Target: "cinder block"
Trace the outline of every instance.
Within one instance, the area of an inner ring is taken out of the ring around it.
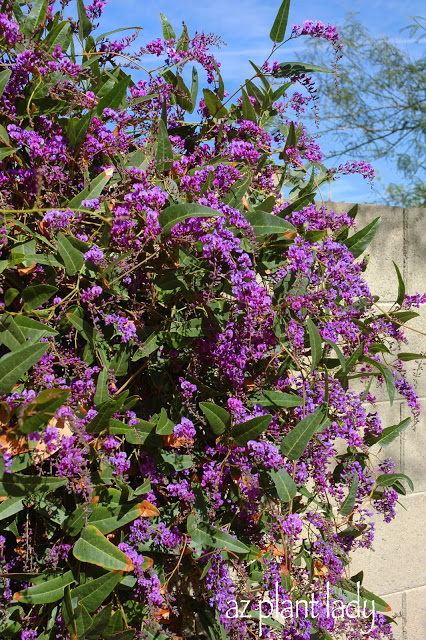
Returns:
[[[407,619],[406,630],[406,637],[402,640],[424,640],[426,633],[426,587],[422,587],[406,593],[406,615]]]
[[[384,523],[381,515],[377,514],[375,518],[376,528],[374,551],[361,549],[354,552],[351,567],[351,575],[364,570],[364,585],[378,596],[423,586],[426,582],[426,549],[423,526],[426,521],[426,493],[414,493],[401,498],[401,502],[403,506],[397,505],[396,512],[396,518],[389,524]]]
[[[415,492],[426,491],[426,473],[424,452],[426,451],[426,414],[424,409],[421,414],[419,423],[416,425],[412,422],[401,436],[402,444],[402,451],[401,470],[411,478],[414,484],[414,488]],[[402,414],[403,418],[410,416],[410,414],[407,407],[402,407]],[[426,405],[426,399],[424,399],[422,404]]]
[[[411,295],[418,291],[421,293],[426,291],[426,277],[425,273],[426,257],[426,236],[424,232],[424,228],[426,217],[426,209],[414,208],[406,208],[405,213],[406,247],[407,285],[408,291]]]
[[[406,627],[405,592],[401,593],[387,594],[383,596],[384,600],[388,603],[391,608],[389,615],[395,618],[395,623],[397,624],[392,625],[395,640],[405,640],[404,635]]]

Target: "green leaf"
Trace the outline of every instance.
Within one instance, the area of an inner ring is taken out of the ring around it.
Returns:
[[[101,533],[105,535],[127,524],[140,517],[144,510],[144,506],[142,502],[141,504],[125,505],[107,505],[109,506],[95,505],[93,508],[89,518],[89,524],[95,526]]]
[[[214,434],[218,436],[224,433],[226,429],[230,426],[231,421],[231,417],[227,411],[221,407],[213,403],[207,402],[201,402],[199,406],[207,419],[210,426]]]
[[[397,274],[398,282],[398,294],[396,302],[396,304],[400,305],[403,303],[405,296],[405,285],[400,271],[396,263],[393,260],[393,264]]]
[[[204,217],[208,218],[215,217],[222,217],[222,213],[206,206],[195,203],[185,203],[187,204],[173,205],[168,207],[161,212],[158,221],[162,229],[161,233],[165,235],[169,234],[172,228],[179,223],[182,222],[188,218],[197,217]]]
[[[67,20],[58,24],[55,29],[49,32],[49,35],[45,42],[48,46],[51,53],[57,46],[61,47],[62,51],[66,51],[68,49],[70,42],[72,38],[72,32],[70,22]]]
[[[194,65],[192,69],[191,90],[191,97],[192,109],[189,113],[193,112],[197,104],[198,89],[199,83],[198,76],[198,72]]]
[[[0,97],[2,96],[6,86],[10,78],[12,72],[11,69],[4,69],[0,74]],[[8,142],[8,139],[4,141]]]
[[[159,120],[159,126],[158,137],[156,155],[156,163],[162,165],[165,161],[169,161],[173,160],[173,151],[169,136],[167,130],[166,126],[162,120]]]
[[[27,287],[22,291],[21,296],[24,301],[24,305],[23,307],[25,311],[35,310],[36,309],[49,299],[52,295],[58,291],[57,287],[50,285],[38,284]]]
[[[174,424],[168,417],[166,409],[163,407],[160,412],[160,416],[156,428],[156,433],[159,435],[171,435],[174,431]]]
[[[109,400],[108,385],[108,373],[109,367],[104,367],[99,374],[96,387],[96,392],[94,397],[94,401],[97,406],[102,404]]]
[[[290,408],[302,405],[304,399],[296,395],[286,393],[278,391],[268,391],[263,392],[267,402],[263,399],[260,400],[260,404],[265,407],[273,406],[274,405],[281,408]]]
[[[73,550],[73,554],[76,559],[87,563],[99,566],[109,571],[133,571],[133,564],[130,558],[109,541],[105,537],[95,526],[88,525],[74,546]]]
[[[286,470],[283,468],[277,471],[270,471],[269,474],[272,480],[273,481],[279,497],[282,502],[289,502],[296,496],[297,492],[297,487],[295,483],[291,477]]]
[[[227,114],[227,109],[222,103],[217,94],[214,93],[209,89],[204,88],[203,91],[204,101],[207,108],[210,114],[214,118],[219,119],[223,117]]]
[[[378,369],[382,375],[384,377],[389,397],[390,403],[392,405],[394,400],[395,394],[396,389],[395,380],[391,372],[387,366],[370,358],[364,355],[360,360]]]
[[[0,320],[0,342],[6,346],[11,350],[18,349],[20,345],[26,342],[26,337],[22,330],[11,315],[4,314]]]
[[[281,4],[275,19],[270,33],[270,37],[273,42],[276,43],[282,42],[284,40],[286,28],[288,20],[289,11],[290,5],[290,0],[284,0]]]
[[[426,358],[425,354],[411,353],[405,352],[402,352],[398,353],[397,358],[402,361],[409,361],[422,359]]]
[[[63,575],[49,580],[43,581],[35,585],[14,594],[13,598],[19,602],[33,605],[53,603],[61,599],[64,595],[64,588],[75,580],[72,572],[67,570]]]
[[[83,266],[85,262],[83,253],[74,247],[68,238],[60,232],[57,234],[57,240],[59,249],[59,253],[64,263],[67,274],[71,276],[76,274]]]
[[[381,223],[381,218],[377,217],[375,220],[343,242],[347,247],[355,258],[359,257],[366,249],[373,239]]]
[[[188,533],[193,541],[204,547],[210,547],[220,549],[225,549],[238,554],[246,554],[250,552],[250,549],[243,543],[236,539],[231,535],[205,522],[197,522],[195,516],[191,515],[188,518],[187,525]]]
[[[311,367],[311,371],[314,370],[321,359],[322,355],[322,339],[318,330],[316,326],[310,318],[307,318],[306,324],[308,329],[309,339],[311,350],[311,356],[312,360]]]
[[[272,418],[270,414],[253,418],[243,423],[238,424],[233,426],[231,433],[237,445],[242,447],[246,445],[249,440],[253,440],[267,429]]]
[[[127,89],[129,84],[131,80],[130,76],[126,76],[115,84],[114,85],[107,94],[102,97],[98,104],[96,108],[96,113],[99,117],[102,116],[104,109],[108,108],[116,110],[120,107],[126,97],[127,93]]]
[[[37,363],[47,350],[49,345],[46,343],[36,343],[22,346],[7,354],[0,358],[0,395],[8,394],[16,383],[26,371]]]
[[[78,638],[86,638],[86,633],[92,624],[92,619],[84,605],[80,604],[74,607],[69,586],[67,586],[64,593],[61,610],[63,620],[69,631],[72,639],[75,640]]]
[[[311,72],[334,73],[334,70],[329,68],[312,64],[308,64],[296,61],[287,62],[279,63],[280,70],[275,72],[274,71],[273,76],[279,78],[283,77],[286,78],[291,78],[291,77]]]
[[[7,157],[15,153],[17,150],[16,148],[2,147],[0,149],[0,160],[2,160]]]
[[[76,315],[71,313],[67,313],[66,316],[68,320],[83,337],[94,349],[94,341],[98,333],[94,327],[86,321]]]
[[[256,210],[252,212],[246,212],[244,215],[247,220],[251,225],[257,237],[274,234],[282,234],[287,232],[296,233],[296,230],[292,224],[273,214],[263,211]]]
[[[5,128],[1,125],[0,126],[0,140],[5,143],[8,144],[10,143],[10,139],[8,134]],[[1,89],[1,85],[0,88],[0,98],[3,91]],[[1,79],[2,73],[0,73],[0,86],[1,84]]]
[[[191,94],[188,88],[185,84],[181,76],[177,76],[177,86],[178,92],[176,95],[176,103],[189,113],[192,113],[194,109],[191,99]]]
[[[5,473],[0,479],[0,495],[14,497],[24,497],[36,492],[38,493],[51,492],[63,486],[67,483],[67,478],[54,477],[48,476],[31,476],[15,473]]]
[[[340,511],[341,515],[346,517],[350,515],[353,511],[357,495],[358,487],[358,473],[355,469],[352,482],[347,496],[341,506]]]
[[[280,450],[284,454],[291,460],[297,460],[302,456],[310,440],[314,434],[319,428],[324,418],[324,411],[323,407],[318,407],[313,413],[307,416],[296,425],[282,440]]]
[[[160,13],[160,18],[162,26],[163,36],[165,40],[175,40],[176,36],[173,28],[168,20],[164,14]]]
[[[79,25],[79,35],[81,40],[87,38],[90,34],[92,30],[92,24],[87,15],[83,1],[84,0],[77,0],[77,5]]]
[[[242,88],[242,106],[243,118],[252,122],[256,122],[256,114],[252,103],[245,90]]]
[[[380,444],[381,447],[386,447],[397,438],[400,433],[401,433],[407,428],[411,421],[411,418],[406,418],[397,424],[388,427],[382,430],[382,432],[377,436],[368,436],[365,440],[368,445],[371,446],[375,444]]]
[[[68,203],[69,208],[74,209],[78,209],[85,210],[85,208],[81,206],[83,200],[89,200],[94,199],[100,196],[103,189],[110,179],[112,174],[108,171],[104,171],[99,175],[86,187]]]
[[[0,521],[14,515],[23,509],[24,507],[22,499],[18,498],[8,498],[0,504]]]
[[[103,430],[108,427],[109,421],[113,414],[117,412],[122,406],[129,392],[126,391],[116,397],[108,400],[100,405],[97,410],[98,412],[96,416],[90,421],[86,427],[87,434],[98,434]]]
[[[387,487],[394,485],[397,482],[401,480],[405,480],[412,491],[414,491],[414,486],[412,480],[406,475],[402,473],[397,473],[393,474],[383,474],[378,477],[376,481],[378,486]]]
[[[335,377],[340,380],[346,377],[350,373],[352,369],[362,357],[364,349],[364,343],[362,343],[351,355],[345,362],[345,366],[340,368]]]
[[[12,350],[17,348],[24,343],[29,344],[29,342],[32,344],[39,341],[41,337],[52,335],[57,335],[56,331],[41,323],[33,320],[24,316],[12,316],[5,313],[0,319],[0,342]]]
[[[26,36],[31,37],[38,25],[39,25],[44,21],[46,14],[48,4],[48,0],[37,0],[32,7],[30,12],[21,26],[21,30]]]
[[[49,388],[41,391],[34,403],[29,406],[24,415],[23,423],[20,427],[20,431],[24,433],[32,433],[37,431],[42,426],[47,426],[48,422],[54,417],[56,411],[65,401],[69,394],[69,390],[65,389]]]

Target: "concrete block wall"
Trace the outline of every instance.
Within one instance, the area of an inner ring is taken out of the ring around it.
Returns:
[[[360,550],[354,554],[352,575],[358,570],[364,569],[364,583],[367,588],[384,598],[390,605],[393,612],[399,614],[395,635],[398,640],[425,640],[426,632],[426,476],[424,463],[426,451],[426,367],[423,373],[416,364],[406,363],[409,374],[410,382],[414,382],[422,404],[422,415],[420,421],[415,427],[411,425],[385,452],[397,462],[396,471],[405,473],[414,481],[414,491],[401,498],[396,517],[389,525],[377,520],[374,550]],[[396,262],[404,278],[407,294],[426,292],[426,209],[404,208],[361,204],[356,221],[359,230],[378,216],[382,218],[381,226],[367,252],[370,256],[370,262],[365,275],[372,292],[380,296],[379,307],[388,311],[397,297],[398,283],[392,260]],[[401,350],[411,352],[426,352],[426,328],[426,307],[419,310],[420,316],[409,323],[422,334],[407,330],[408,344]],[[397,423],[409,414],[403,402],[396,399],[391,408],[385,393],[378,395],[378,409],[385,427]],[[326,206],[338,212],[346,212],[354,205],[328,202]]]

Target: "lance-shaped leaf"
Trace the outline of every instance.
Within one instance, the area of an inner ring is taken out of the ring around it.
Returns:
[[[63,621],[68,629],[72,640],[76,640],[82,638],[86,638],[86,634],[92,623],[92,619],[86,608],[80,602],[77,606],[73,606],[73,601],[71,595],[71,591],[69,586],[67,586],[64,593],[61,610]]]
[[[273,481],[279,497],[282,502],[288,502],[296,496],[297,492],[297,487],[295,483],[291,477],[286,470],[283,468],[277,471],[270,471],[269,474],[272,480]]]
[[[193,112],[197,103],[198,89],[199,84],[198,77],[198,72],[197,70],[194,66],[192,70],[191,87],[191,97],[192,109],[189,113]]]
[[[95,505],[93,508],[89,518],[89,523],[97,528],[101,533],[105,535],[129,523],[138,518],[142,517],[146,510],[144,502],[139,504],[129,505],[107,505],[109,506]]]
[[[5,473],[0,479],[0,496],[23,497],[35,493],[51,492],[63,486],[67,483],[67,478],[44,476],[29,476],[17,473]]]
[[[103,189],[113,175],[113,169],[107,169],[99,175],[86,187],[77,195],[71,200],[69,202],[68,206],[72,209],[85,209],[81,206],[83,201],[84,200],[89,200],[94,199],[100,196]]]
[[[232,429],[232,436],[238,446],[245,446],[249,440],[253,440],[266,430],[270,423],[272,418],[270,414],[253,418],[243,423],[235,425]]]
[[[274,215],[274,214],[263,211],[256,210],[256,211],[245,213],[244,216],[253,228],[254,232],[257,237],[274,234],[283,234],[287,232],[296,233],[296,230],[292,224]]]
[[[394,474],[383,474],[379,476],[376,481],[378,486],[384,487],[388,487],[393,485],[403,479],[408,485],[413,492],[414,490],[414,486],[412,480],[406,475],[402,473],[396,473]]]
[[[218,119],[224,117],[227,113],[227,109],[222,103],[217,94],[213,93],[214,92],[209,89],[204,88],[203,91],[204,101],[207,108],[211,116]]]
[[[5,355],[0,360],[0,395],[4,395],[10,392],[15,384],[28,369],[37,363],[47,350],[49,344],[45,343],[35,343],[37,344],[24,345]]]
[[[174,424],[168,417],[166,409],[163,407],[160,412],[160,416],[157,423],[156,430],[157,435],[171,435],[174,431]]]
[[[324,418],[324,411],[323,407],[318,407],[313,413],[307,416],[296,425],[282,440],[280,450],[291,460],[297,460],[302,456],[310,440],[316,431],[318,431]]]
[[[227,411],[221,407],[209,402],[201,402],[200,407],[203,413],[207,419],[210,426],[214,434],[218,436],[225,432],[225,431],[230,425],[231,417]]]
[[[65,587],[75,581],[72,571],[67,571],[61,576],[41,582],[24,590],[14,593],[13,597],[16,601],[33,605],[53,603],[61,599],[64,595],[64,591]]]
[[[77,5],[79,24],[79,35],[81,40],[87,38],[90,34],[92,30],[92,25],[87,15],[83,0],[77,0]]]
[[[158,220],[162,230],[161,234],[165,235],[168,234],[175,225],[191,217],[222,217],[222,213],[206,206],[194,203],[188,203],[186,204],[174,205],[167,208],[161,212]]]
[[[11,350],[17,349],[22,344],[32,344],[39,341],[43,337],[51,335],[57,335],[57,332],[46,325],[25,316],[11,316],[5,313],[0,320],[0,341]]]
[[[168,20],[164,14],[160,13],[160,17],[164,39],[167,40],[176,39],[176,36],[173,28]]]
[[[341,506],[340,511],[341,515],[346,517],[350,515],[353,511],[357,495],[358,487],[358,474],[355,469],[352,482],[347,496]]]
[[[290,408],[302,405],[304,399],[296,395],[282,392],[278,391],[269,390],[264,392],[265,398],[260,400],[260,404],[265,407],[275,406],[282,408]]]
[[[104,367],[99,374],[96,387],[96,392],[94,397],[94,401],[97,406],[101,405],[106,402],[109,398],[108,385],[108,367]]]
[[[316,326],[309,317],[306,322],[306,324],[308,329],[309,341],[311,349],[311,356],[312,360],[311,367],[311,371],[314,370],[321,359],[322,355],[322,339],[318,330]]]
[[[406,418],[397,424],[390,426],[386,428],[377,436],[368,436],[365,440],[366,444],[371,445],[378,444],[382,447],[386,447],[397,438],[400,433],[401,433],[407,428],[411,421],[411,418]]]
[[[219,529],[205,522],[199,522],[194,516],[190,515],[188,518],[187,525],[188,532],[192,540],[204,547],[221,549],[225,549],[238,554],[246,554],[250,552],[250,549],[243,543],[236,539],[230,534]]]
[[[131,80],[130,76],[125,76],[124,78],[115,83],[108,93],[102,97],[97,106],[96,110],[97,116],[102,116],[103,110],[107,108],[117,110],[123,102],[126,97],[127,93],[127,89],[130,81]]]
[[[85,262],[84,258],[84,254],[73,245],[70,239],[63,234],[59,232],[57,236],[57,240],[59,249],[59,254],[65,266],[67,274],[71,276],[78,272],[81,269]]]
[[[158,137],[156,155],[156,163],[162,165],[165,161],[173,161],[173,150],[166,126],[163,120],[159,120],[159,126]]]
[[[286,62],[279,63],[279,70],[273,73],[274,77],[281,77],[290,78],[294,76],[311,72],[330,73],[334,73],[334,70],[326,67],[320,66],[313,64],[308,64],[296,61],[292,61]]]
[[[25,311],[28,311],[36,309],[49,299],[53,295],[58,291],[57,287],[50,285],[41,284],[37,284],[24,288],[21,294],[24,303],[23,307]]]
[[[41,24],[45,18],[46,12],[47,10],[48,0],[37,0],[33,5],[31,10],[24,22],[21,26],[21,30],[26,36],[30,37],[33,33],[37,26]]]
[[[389,397],[390,403],[392,405],[394,400],[395,394],[396,389],[395,380],[391,372],[387,366],[370,358],[366,356],[361,357],[361,361],[366,363],[373,367],[377,368],[385,379],[385,381]]]
[[[288,20],[289,11],[290,5],[290,0],[284,0],[281,4],[275,19],[270,33],[270,37],[273,42],[279,43],[284,40],[286,28]]]
[[[252,103],[249,97],[244,89],[242,89],[242,103],[243,119],[251,121],[256,123],[256,114]]]
[[[82,562],[97,565],[109,571],[132,571],[134,567],[132,560],[107,539],[97,528],[92,525],[88,525],[74,546],[73,551],[74,557]]]
[[[4,69],[0,74],[0,97],[1,97],[8,82],[10,78],[12,72],[11,69]],[[8,140],[5,141],[8,142]]]
[[[93,580],[91,580],[71,590],[71,599],[77,598],[79,603],[83,605],[89,612],[93,612],[97,610],[112,591],[114,588],[123,578],[122,573],[114,571]]]
[[[393,260],[393,264],[397,274],[398,282],[398,293],[396,302],[399,306],[403,303],[405,296],[405,284],[403,278],[399,269],[396,263]]]
[[[0,520],[6,519],[12,515],[14,515],[24,508],[22,499],[18,498],[9,498],[0,503]]]
[[[110,419],[114,413],[118,411],[122,406],[128,395],[128,391],[127,391],[114,398],[108,400],[99,406],[97,415],[89,422],[86,428],[87,433],[93,434],[97,434],[107,427]]]
[[[37,397],[34,403],[29,406],[24,415],[22,425],[19,430],[24,433],[31,433],[35,432],[42,426],[46,426],[50,420],[54,417],[56,411],[65,401],[69,394],[69,390],[52,388],[50,389],[44,389]]]
[[[375,220],[343,242],[347,247],[355,258],[359,257],[369,245],[373,239],[381,223],[381,218],[377,217]]]

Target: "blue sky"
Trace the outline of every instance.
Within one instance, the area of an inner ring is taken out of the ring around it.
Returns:
[[[231,90],[247,77],[251,69],[248,59],[261,63],[270,52],[269,33],[281,0],[215,0],[211,3],[194,0],[109,0],[101,21],[101,32],[123,26],[140,26],[144,28],[138,40],[141,44],[161,35],[159,12],[164,13],[175,28],[176,33],[180,34],[182,20],[188,25],[190,34],[197,30],[216,33],[228,44],[215,54],[220,61],[226,88]],[[303,0],[292,0],[288,25],[302,22],[306,19],[317,19],[334,24],[342,22],[345,14],[350,11],[357,12],[359,18],[374,34],[391,36],[401,48],[409,47],[406,33],[399,30],[408,24],[410,15],[421,15],[425,13],[423,0],[411,0],[407,2],[392,0]],[[341,177],[332,187],[333,200],[362,201],[374,201],[375,197],[368,185],[360,176]],[[299,38],[284,48],[286,59],[293,59],[303,51],[303,38]],[[376,164],[385,182],[396,177],[391,175],[385,163]]]

